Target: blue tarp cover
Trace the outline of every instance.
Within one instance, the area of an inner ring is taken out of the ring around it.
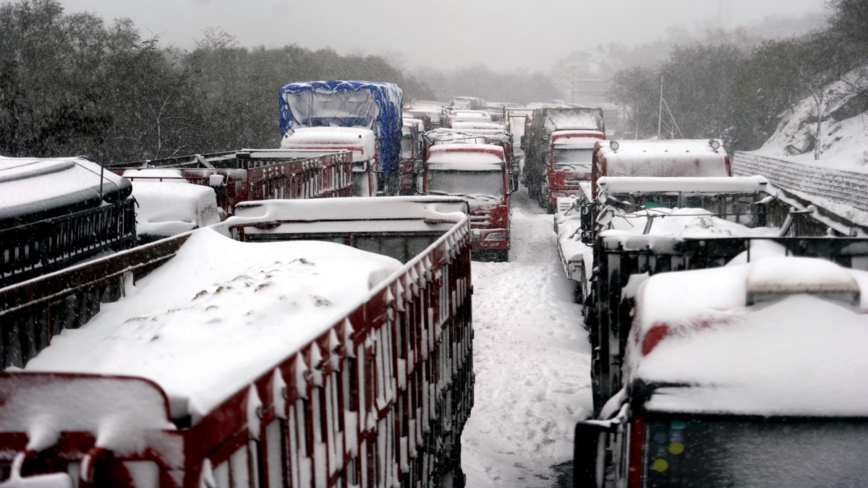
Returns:
[[[378,152],[382,171],[388,175],[397,173],[402,131],[402,90],[393,83],[358,81],[327,80],[321,81],[291,83],[281,88],[279,97],[280,127],[282,137],[291,128],[328,126],[345,127],[364,127],[372,130],[379,141]]]

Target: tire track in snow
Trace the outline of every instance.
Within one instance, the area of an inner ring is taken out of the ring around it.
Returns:
[[[586,418],[591,410],[589,366],[589,350],[587,335],[581,325],[581,308],[572,302],[572,285],[564,276],[558,259],[552,217],[546,214],[522,191],[513,195],[512,246],[509,263],[473,262],[474,369],[476,374],[475,405],[462,437],[462,465],[469,487],[548,487],[553,485],[556,474],[550,467],[571,459],[573,430],[576,421]]]

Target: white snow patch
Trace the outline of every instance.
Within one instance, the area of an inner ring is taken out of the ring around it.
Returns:
[[[868,389],[864,380],[868,372],[868,356],[863,353],[868,340],[868,302],[865,298],[856,306],[846,300],[829,299],[826,294],[843,286],[868,285],[868,273],[841,268],[832,263],[813,258],[769,257],[756,262],[713,269],[654,275],[640,287],[625,369],[630,381],[640,379],[650,382],[685,383],[691,387],[670,387],[658,389],[646,407],[654,410],[771,415],[865,416],[868,412]],[[781,298],[748,306],[748,293],[758,284],[766,290],[788,291]]]
[[[136,214],[138,235],[171,236],[220,222],[220,216],[214,190],[210,187],[188,184],[184,182],[162,182],[139,180],[133,182],[133,195],[138,203]]]
[[[494,487],[551,487],[554,483],[554,474],[550,467],[571,460],[574,423],[587,418],[591,411],[589,364],[590,353],[586,334],[582,327],[581,307],[572,302],[572,284],[563,277],[558,260],[551,220],[523,191],[513,195],[512,244],[509,263],[473,262],[474,367],[476,380],[473,411],[462,436],[462,466],[467,476],[467,486]]]

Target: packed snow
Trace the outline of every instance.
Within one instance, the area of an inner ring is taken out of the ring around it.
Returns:
[[[842,268],[830,262],[813,258],[753,256],[750,263],[711,269],[654,275],[640,285],[636,300],[636,311],[627,353],[628,381],[679,383],[690,387],[667,387],[657,389],[645,407],[654,410],[707,413],[729,412],[738,414],[773,415],[868,416],[868,388],[864,380],[868,372],[868,356],[863,352],[868,340],[868,272]],[[854,302],[862,289],[861,298]]]
[[[221,402],[250,383],[262,373],[317,337],[364,300],[375,286],[402,266],[394,259],[327,242],[292,242],[246,243],[234,241],[208,228],[195,231],[172,260],[141,280],[118,302],[103,305],[99,314],[78,330],[64,330],[48,347],[26,365],[27,371],[57,371],[137,376],[156,381],[169,396],[173,418],[190,414],[194,423]]]
[[[512,240],[509,263],[473,262],[474,367],[476,376],[475,403],[462,437],[462,465],[469,487],[552,487],[557,475],[552,466],[570,461],[572,457],[572,441],[575,422],[587,418],[592,411],[589,370],[590,354],[586,333],[582,326],[581,308],[572,302],[572,284],[563,275],[558,260],[551,216],[546,214],[522,191],[513,195]]]
[[[220,213],[217,205],[215,192],[211,187],[175,182],[163,182],[139,180],[133,183],[133,194],[138,204],[136,211],[136,229],[138,235],[160,237],[171,236],[220,222]]]

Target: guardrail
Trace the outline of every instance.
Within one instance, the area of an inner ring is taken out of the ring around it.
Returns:
[[[763,175],[775,186],[784,190],[799,192],[806,195],[820,198],[833,203],[847,205],[857,210],[868,213],[868,174],[814,166],[743,152],[737,152],[732,163],[733,176]],[[826,209],[836,214],[834,209]]]

